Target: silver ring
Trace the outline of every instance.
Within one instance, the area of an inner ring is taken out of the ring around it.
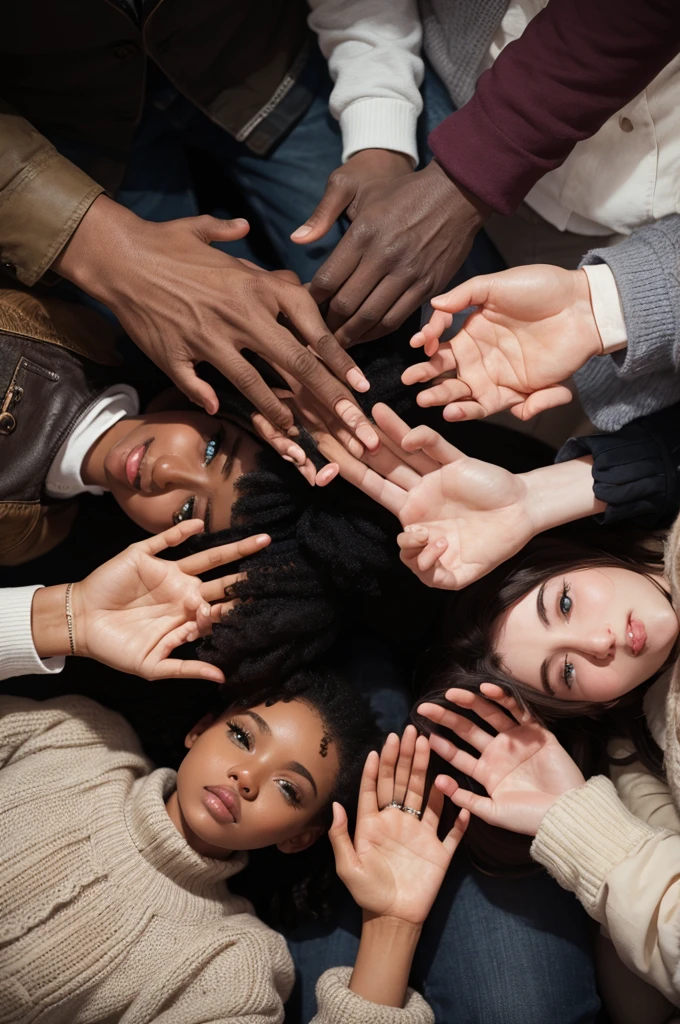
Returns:
[[[381,809],[395,808],[403,810],[403,806],[399,801],[393,800]]]
[[[422,811],[417,810],[406,805],[402,805],[401,810],[406,813],[416,816],[419,820],[422,816]]]

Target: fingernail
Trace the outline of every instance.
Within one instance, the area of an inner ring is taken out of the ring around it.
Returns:
[[[210,614],[210,606],[206,604],[201,607],[201,613],[205,616],[209,616]]]
[[[348,450],[354,457],[359,458],[364,454],[364,449],[362,445],[355,438],[351,438],[348,442]]]
[[[231,223],[236,227],[248,226],[249,222],[244,218],[235,218]]]
[[[307,224],[301,226],[292,233],[291,238],[293,239],[304,238],[312,232],[312,227]]]
[[[288,450],[288,454],[298,465],[302,465],[306,462],[306,457],[304,452],[298,445],[292,445]]]
[[[286,430],[286,435],[289,437],[299,437],[299,430],[297,426],[293,425]]]
[[[370,449],[376,449],[381,441],[375,431],[367,424],[362,424],[357,427],[355,432],[360,441],[367,447]]]
[[[370,383],[359,369],[353,366],[346,374],[346,378],[351,387],[357,391],[363,393],[367,392],[370,388]]]
[[[405,532],[420,535],[424,535],[427,533],[427,529],[423,526],[409,525],[405,527]]]
[[[440,538],[435,542],[435,546],[440,549],[445,547],[447,543],[447,542],[444,538]]]
[[[285,455],[283,456],[282,457],[283,461],[286,461],[292,464],[295,464],[295,461],[291,456]]]
[[[270,540],[269,535],[263,534],[265,535],[259,535],[256,539],[255,543],[259,546],[264,544]]]

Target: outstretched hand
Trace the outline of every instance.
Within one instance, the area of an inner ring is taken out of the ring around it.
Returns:
[[[532,517],[532,509],[524,477],[465,455],[429,427],[421,426],[412,429],[385,405],[377,404],[373,410],[375,422],[381,432],[382,446],[376,454],[366,452],[361,462],[326,438],[320,439],[319,446],[324,455],[338,464],[341,475],[398,517],[405,531],[398,537],[402,560],[422,582],[431,587],[457,590],[476,580],[521,549],[540,530]]]
[[[401,739],[395,734],[390,734],[379,757],[375,750],[368,756],[362,777],[354,842],[348,836],[346,811],[338,804],[334,804],[333,824],[329,834],[335,854],[337,872],[360,907],[370,915],[421,925],[427,916],[469,820],[468,811],[462,811],[447,836],[440,841],[437,831],[443,804],[443,793],[433,788],[426,803],[424,798],[429,755],[428,740],[418,736],[413,726],[407,726]]]
[[[586,783],[576,764],[550,731],[541,725],[496,684],[481,684],[483,696],[468,690],[452,688],[445,695],[448,701],[472,711],[497,731],[494,737],[476,723],[452,710],[430,703],[420,704],[419,713],[450,730],[481,753],[478,758],[467,753],[442,736],[432,734],[429,739],[430,747],[451,765],[482,785],[489,795],[485,797],[462,788],[449,776],[438,776],[434,783],[437,789],[448,796],[457,806],[468,810],[489,824],[527,835],[536,835],[545,814],[561,795]]]
[[[421,407],[444,406],[443,417],[450,421],[482,418],[508,408],[518,419],[528,420],[542,411],[570,402],[572,393],[562,384],[593,355],[602,354],[602,344],[592,309],[588,280],[584,270],[569,271],[550,265],[534,265],[476,277],[431,300],[435,311],[430,321],[411,340],[412,347],[424,347],[429,360],[410,367],[401,376],[406,385],[434,380],[434,385],[418,395],[417,402]],[[471,306],[477,307],[453,339],[440,345],[438,339],[452,324],[452,314]]]
[[[230,575],[204,583],[198,578],[199,574],[242,558],[266,547],[270,542],[269,535],[263,534],[220,546],[174,561],[156,557],[165,550],[178,545],[203,529],[202,520],[183,521],[162,533],[130,546],[73,586],[71,599],[76,653],[96,660],[121,671],[152,680],[181,677],[209,679],[219,683],[225,682],[220,668],[200,661],[186,661],[170,657],[175,648],[208,633],[228,612],[233,603],[225,599],[225,589],[244,576]]]

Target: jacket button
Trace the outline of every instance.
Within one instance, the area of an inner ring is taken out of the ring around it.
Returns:
[[[16,274],[16,268],[15,264],[10,261],[2,259],[0,262],[0,266],[8,273],[12,274],[12,275]]]
[[[634,130],[634,126],[632,122],[628,117],[622,116],[619,120],[619,124],[622,131],[629,133]]]
[[[137,53],[137,46],[133,43],[126,43],[124,44],[119,44],[113,47],[113,53],[116,58],[122,60],[128,59]]]
[[[8,412],[0,413],[0,435],[9,435],[16,428],[16,421],[14,416]]]

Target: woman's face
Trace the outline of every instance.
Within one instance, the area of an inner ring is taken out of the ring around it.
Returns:
[[[680,628],[676,615],[666,596],[649,578],[624,568],[608,567],[571,571],[565,576],[556,576],[534,589],[499,617],[496,650],[506,669],[519,681],[561,699],[606,702],[622,696],[652,676],[669,657]]]
[[[193,847],[208,856],[218,856],[225,851],[250,850],[275,845],[289,853],[308,847],[325,829],[314,820],[328,802],[334,787],[338,770],[338,756],[335,743],[328,736],[317,711],[300,699],[247,709],[232,709],[215,720],[205,719],[185,738],[189,751],[178,770],[176,798],[181,814],[182,830]]]
[[[231,507],[235,500],[235,483],[241,475],[254,469],[260,446],[247,432],[229,421],[212,417],[197,411],[172,411],[121,421],[111,433],[111,446],[104,456],[103,463],[106,484],[121,507],[134,522],[151,533],[159,533],[179,521],[194,518],[204,519],[206,532],[215,532],[231,526]]]

